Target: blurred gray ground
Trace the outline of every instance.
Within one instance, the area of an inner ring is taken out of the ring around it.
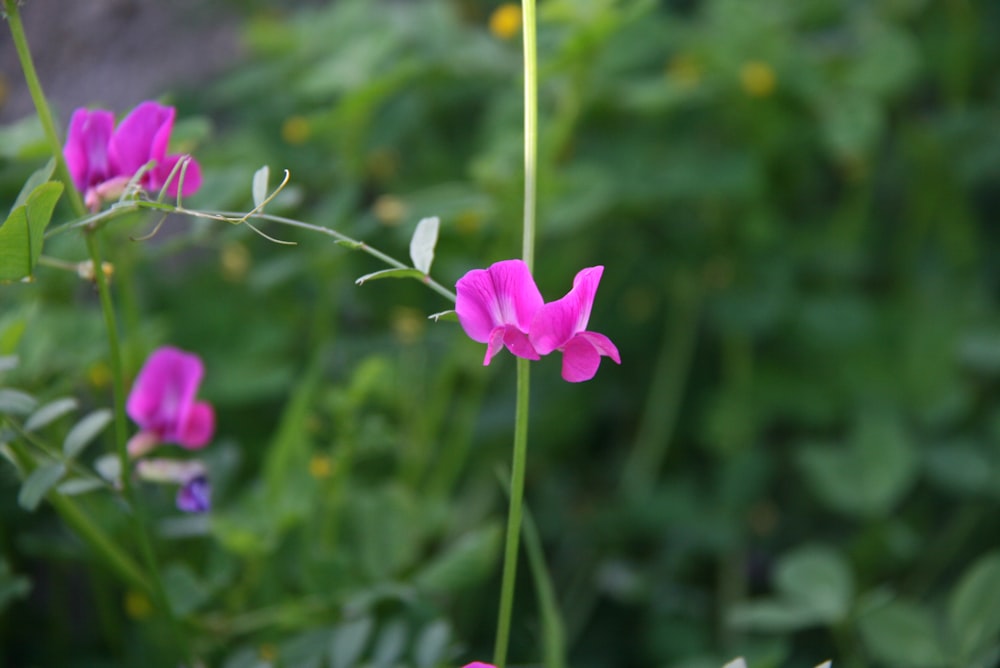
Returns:
[[[120,117],[139,101],[162,95],[166,91],[203,82],[236,63],[243,53],[238,30],[238,17],[231,7],[205,0],[24,0],[21,14],[40,79],[61,124],[66,123],[73,109],[80,106],[99,106],[113,110]],[[0,34],[0,73],[3,93],[0,97],[0,122],[8,122],[34,113],[6,22]]]

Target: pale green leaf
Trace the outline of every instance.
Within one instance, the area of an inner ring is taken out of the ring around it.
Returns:
[[[900,600],[896,600],[861,615],[858,621],[862,638],[873,657],[886,665],[902,668],[936,668],[949,664],[943,651],[938,635],[939,625],[929,611],[915,604]]]
[[[78,407],[78,403],[74,398],[68,397],[54,400],[40,407],[32,413],[25,423],[23,428],[27,431],[36,431],[50,424],[67,413],[74,410]]]
[[[330,642],[329,653],[331,668],[351,668],[357,665],[368,643],[374,628],[374,623],[371,617],[366,616],[343,622],[334,628]]]
[[[427,625],[420,633],[415,643],[414,654],[417,668],[434,668],[444,663],[451,638],[451,628],[445,620],[437,620]]]
[[[496,563],[502,539],[502,529],[498,523],[492,523],[465,534],[457,540],[442,553],[425,565],[414,577],[414,583],[423,590],[435,593],[460,591],[488,576]]]
[[[0,414],[17,415],[26,415],[32,412],[38,404],[34,397],[22,391],[9,388],[0,388]]]
[[[997,636],[1000,631],[1000,553],[994,552],[980,558],[964,573],[950,598],[948,608],[948,617],[954,637],[958,640],[959,650],[963,664],[971,664],[972,660],[997,640]]]
[[[60,462],[54,462],[37,467],[27,478],[21,488],[18,498],[19,505],[26,510],[31,511],[35,510],[43,497],[56,485],[65,473],[65,465]]]
[[[73,458],[87,446],[112,420],[112,412],[107,409],[100,409],[87,415],[74,426],[67,435],[63,444],[63,451],[67,458]]]
[[[254,206],[256,208],[261,207],[267,198],[268,194],[269,170],[269,166],[265,165],[255,172],[252,182],[252,191]]]
[[[424,274],[428,274],[434,258],[434,253],[439,231],[440,221],[438,217],[428,217],[419,221],[410,242],[410,255],[414,267]]]

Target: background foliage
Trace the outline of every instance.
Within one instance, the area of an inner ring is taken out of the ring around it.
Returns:
[[[605,363],[595,381],[578,387],[560,381],[557,361],[542,360],[534,377],[527,499],[542,539],[572,666],[715,666],[740,653],[755,666],[839,665],[901,667],[992,666],[1000,655],[1000,554],[992,522],[1000,499],[1000,312],[993,252],[1000,171],[999,5],[988,0],[673,0],[547,0],[540,5],[542,107],[538,282],[547,297],[562,295],[581,266],[607,267],[591,323],[619,344],[623,366]],[[135,243],[156,221],[137,217],[111,226],[106,236],[131,374],[155,346],[168,342],[203,355],[208,371],[203,394],[220,413],[217,440],[206,452],[217,491],[211,518],[178,517],[166,495],[144,488],[157,513],[157,543],[174,610],[211,666],[444,666],[486,656],[492,641],[503,507],[501,478],[509,456],[514,366],[508,357],[481,368],[482,350],[453,325],[424,319],[450,305],[415,283],[384,281],[356,287],[353,278],[381,267],[314,234],[266,227],[296,247],[273,245],[242,227],[172,218],[152,240]],[[448,286],[466,271],[517,254],[522,180],[519,40],[489,32],[492,3],[342,1],[285,11],[257,2],[241,20],[248,58],[216,81],[171,92],[181,120],[174,137],[204,165],[205,187],[189,206],[248,210],[251,176],[261,164],[292,170],[292,185],[274,202],[274,211],[338,229],[403,258],[415,223],[425,215],[443,219],[433,275]],[[32,514],[17,506],[19,479],[6,463],[0,470],[0,651],[4,665],[149,665],[165,637],[143,596],[114,582],[44,504]],[[39,430],[59,444],[78,418],[110,404],[106,350],[94,289],[73,274],[42,267],[33,283],[0,286],[0,355],[19,357],[0,379],[43,402],[72,395],[81,409]],[[0,188],[10,203],[46,152],[29,120],[3,128]],[[525,568],[513,635],[515,664],[540,662],[542,629],[535,589]],[[47,241],[45,255],[76,261],[85,257],[81,239],[65,233]],[[108,498],[81,496],[111,531],[126,531],[120,510]],[[0,412],[24,414],[8,393]]]

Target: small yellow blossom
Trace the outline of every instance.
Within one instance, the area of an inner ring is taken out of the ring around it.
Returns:
[[[83,280],[90,282],[96,282],[96,278],[93,261],[87,260],[77,264],[77,275]],[[107,281],[110,281],[114,273],[114,266],[109,262],[104,261],[101,265],[104,276]]]
[[[467,210],[459,213],[455,219],[455,225],[460,234],[467,235],[477,232],[481,228],[483,216],[479,211],[473,210]]]
[[[421,312],[416,309],[404,307],[399,307],[393,311],[391,326],[395,335],[400,342],[404,344],[411,344],[417,341],[425,328],[426,320],[425,316]]]
[[[277,659],[278,655],[277,647],[273,644],[265,643],[260,646],[259,651],[259,657],[263,662],[272,663]]]
[[[312,128],[308,119],[300,115],[292,115],[287,118],[282,125],[281,130],[282,139],[287,143],[295,146],[304,144],[311,136],[312,132]]]
[[[745,93],[752,97],[765,97],[770,95],[774,92],[777,82],[775,73],[772,67],[763,61],[749,61],[743,65],[740,71],[740,78],[742,87]]]
[[[520,6],[514,3],[505,3],[496,8],[491,15],[489,21],[489,29],[492,34],[498,38],[506,40],[514,37],[520,32],[521,26],[522,14]]]
[[[134,590],[128,590],[125,595],[124,606],[127,615],[133,619],[140,620],[148,618],[152,612],[152,607],[151,603],[145,594]]]
[[[398,172],[399,164],[399,155],[392,149],[383,147],[373,150],[366,158],[366,166],[369,174],[377,183],[383,183],[394,176]]]
[[[112,378],[109,366],[105,362],[99,361],[93,364],[87,369],[86,376],[91,385],[96,389],[102,389],[108,387],[111,383]]]
[[[667,65],[667,76],[678,85],[684,88],[692,88],[698,85],[702,77],[702,68],[698,60],[689,54],[682,53],[672,58]]]
[[[251,258],[249,250],[243,243],[237,242],[232,242],[224,245],[220,252],[220,262],[222,274],[225,279],[231,282],[237,283],[242,281],[245,277],[249,269]]]
[[[317,479],[325,479],[330,477],[333,471],[333,464],[331,458],[325,455],[315,455],[310,459],[309,466],[309,472],[311,476]]]
[[[407,212],[407,208],[402,199],[393,195],[386,194],[378,197],[373,205],[373,211],[375,216],[381,223],[391,226],[399,224],[404,218]]]

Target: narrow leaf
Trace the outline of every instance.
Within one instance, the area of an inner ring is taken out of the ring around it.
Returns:
[[[994,552],[981,558],[964,573],[950,598],[948,609],[948,616],[952,629],[953,637],[958,639],[960,655],[964,664],[971,664],[978,655],[996,641],[997,634],[1000,630],[1000,553]]]
[[[25,415],[31,413],[37,405],[37,401],[30,395],[22,391],[8,388],[0,388],[0,414],[17,415]]]
[[[434,252],[438,236],[440,221],[438,217],[429,217],[419,221],[410,242],[410,255],[413,262],[413,266],[426,275],[430,272],[430,268],[434,258]]]
[[[73,496],[104,488],[106,487],[105,483],[99,480],[92,478],[72,478],[61,483],[58,487],[58,491],[62,494],[68,496]]]
[[[0,372],[12,370],[18,366],[19,360],[16,355],[5,355],[0,357]]]
[[[451,636],[451,630],[449,624],[443,620],[438,620],[431,623],[422,630],[415,643],[414,654],[417,668],[432,668],[444,664]]]
[[[269,167],[264,165],[254,173],[252,184],[252,190],[254,207],[258,208],[262,206],[267,198],[268,193]]]
[[[68,433],[63,444],[63,452],[69,458],[75,457],[84,448],[106,427],[113,417],[109,409],[100,409],[89,414],[79,421]]]
[[[53,422],[67,413],[74,410],[78,407],[78,403],[74,398],[68,397],[64,397],[50,402],[37,409],[27,420],[24,425],[24,429],[29,432],[38,430]]]
[[[339,624],[333,631],[330,646],[330,662],[331,668],[350,668],[357,665],[367,645],[375,624],[371,617],[366,616]]]
[[[18,502],[21,507],[29,511],[34,511],[42,499],[58,482],[65,473],[65,466],[60,461],[39,466],[31,473],[22,486],[18,498]]]
[[[356,285],[361,285],[368,281],[386,278],[410,278],[423,279],[425,274],[418,269],[412,268],[395,268],[391,269],[382,270],[365,275],[356,280]]]

